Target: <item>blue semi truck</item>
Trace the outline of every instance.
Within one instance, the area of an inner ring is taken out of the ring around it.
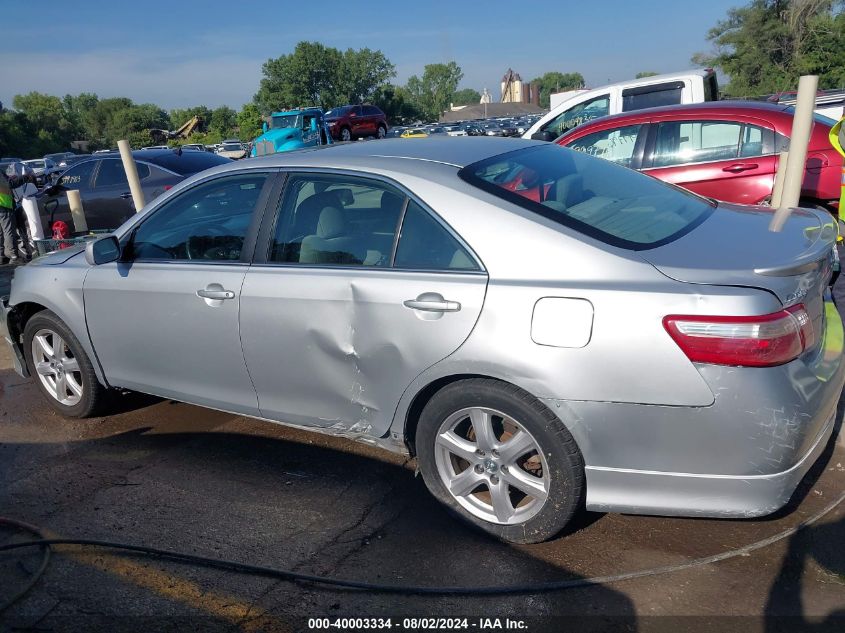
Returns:
[[[250,156],[260,156],[310,147],[332,144],[331,135],[322,111],[317,108],[306,108],[280,112],[276,112],[271,115],[271,124],[264,123],[264,132],[254,140]]]

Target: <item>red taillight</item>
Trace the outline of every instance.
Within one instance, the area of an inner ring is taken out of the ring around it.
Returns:
[[[780,365],[792,361],[814,344],[814,333],[811,321],[804,305],[800,304],[768,315],[728,317],[721,316],[671,315],[663,319],[663,326],[691,361],[724,365],[760,367]]]
[[[164,185],[163,188],[164,191],[168,191],[169,190],[174,186],[172,185]]]

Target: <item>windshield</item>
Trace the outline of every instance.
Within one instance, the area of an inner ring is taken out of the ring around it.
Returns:
[[[543,145],[519,150],[496,156],[465,167],[458,175],[471,184],[541,215],[610,244],[636,250],[655,247],[673,241],[705,220],[712,211],[713,204],[695,195],[670,186],[650,177],[606,161],[554,145]]]
[[[271,127],[274,129],[279,129],[294,128],[298,127],[298,123],[299,115],[292,114],[290,115],[280,115],[272,117],[272,123]]]

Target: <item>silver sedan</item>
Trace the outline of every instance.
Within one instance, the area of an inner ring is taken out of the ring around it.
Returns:
[[[209,170],[180,183],[114,232],[81,248],[59,251],[18,270],[0,316],[21,375],[32,375],[49,403],[64,416],[83,417],[101,411],[113,390],[128,389],[349,438],[414,455],[429,490],[454,513],[501,539],[522,543],[542,541],[557,535],[578,510],[727,517],[763,516],[783,507],[830,437],[845,376],[842,323],[831,301],[837,228],[830,215],[795,209],[781,232],[768,231],[769,210],[714,203],[616,165],[553,145],[519,140],[437,138],[348,145],[265,157]]]

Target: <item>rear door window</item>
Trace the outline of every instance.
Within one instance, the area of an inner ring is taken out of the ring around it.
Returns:
[[[730,160],[738,157],[739,153],[743,124],[725,121],[670,121],[658,123],[656,143],[653,156],[652,167],[663,167],[683,164]]]
[[[111,186],[121,186],[128,187],[128,181],[122,161],[117,159],[103,159],[94,181],[94,188],[99,188]],[[149,166],[144,163],[135,163],[140,181],[148,178],[150,174]]]
[[[386,183],[361,177],[313,174],[293,175],[288,181],[276,223],[276,232],[270,255],[270,261],[290,264],[388,267],[392,257],[396,233],[406,196]]]
[[[430,270],[454,270],[477,271],[479,267],[473,258],[454,236],[430,214],[414,201],[410,201],[403,220],[394,266],[398,268]]]
[[[623,99],[622,111],[626,112],[648,108],[680,104],[684,82],[678,81],[624,89],[622,93]]]

